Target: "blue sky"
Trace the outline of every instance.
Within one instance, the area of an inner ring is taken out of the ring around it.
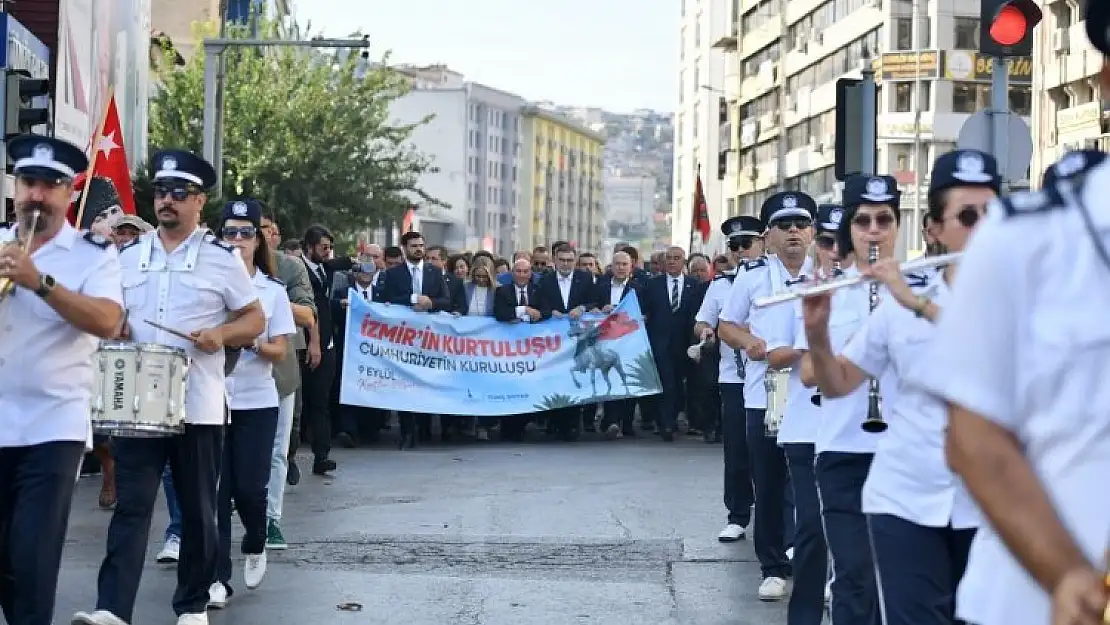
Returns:
[[[519,94],[529,100],[552,100],[559,104],[600,106],[613,111],[628,111],[640,107],[672,111],[676,102],[679,5],[678,0],[561,0],[551,1],[520,0],[295,0],[297,17],[302,26],[311,21],[312,32],[340,38],[359,28],[372,37],[372,57],[392,49],[392,62],[422,64],[443,62],[472,80]]]

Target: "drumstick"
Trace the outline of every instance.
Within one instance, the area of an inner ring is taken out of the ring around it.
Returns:
[[[183,332],[168,327],[145,318],[144,322],[151,326],[175,336],[184,340],[186,340],[195,344],[197,340],[192,336]]]

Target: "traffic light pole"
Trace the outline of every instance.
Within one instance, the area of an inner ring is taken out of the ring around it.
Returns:
[[[993,67],[992,74],[991,97],[991,151],[996,159],[1002,160],[1009,150],[1007,130],[1008,130],[1009,102],[1008,94],[1009,88],[1008,63],[1005,58],[993,57],[992,61]],[[1003,185],[1004,192],[1009,183],[1004,176]]]
[[[877,115],[876,104],[876,88],[874,70],[869,58],[865,58],[862,70],[862,81],[860,85],[862,96],[861,116],[862,120],[862,129],[861,144],[862,148],[861,173],[865,175],[872,175],[876,173],[876,163],[877,139],[875,129],[875,120]]]

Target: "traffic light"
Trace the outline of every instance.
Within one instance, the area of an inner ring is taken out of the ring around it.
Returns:
[[[6,78],[5,105],[5,134],[31,133],[33,127],[49,123],[50,119],[49,105],[40,107],[33,101],[37,98],[50,97],[50,81],[46,79],[35,79],[25,70],[8,70]]]
[[[864,163],[868,161],[863,140],[865,123],[870,123],[872,127],[872,137],[878,137],[877,113],[880,99],[879,89],[875,89],[875,102],[870,121],[864,118],[865,111],[862,84],[862,79],[842,78],[836,81],[835,112],[834,173],[835,180],[842,181],[849,175],[864,172]],[[871,145],[874,154],[870,160],[874,163],[877,159],[877,145]]]
[[[980,52],[991,57],[1001,58],[1032,55],[1033,41],[1033,28],[1042,21],[1042,11],[1034,0],[983,0],[981,6],[980,31]]]

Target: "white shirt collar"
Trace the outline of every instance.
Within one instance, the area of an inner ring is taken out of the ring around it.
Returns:
[[[423,266],[423,260],[419,261],[416,264],[412,263],[406,259],[406,263],[408,266],[410,273],[414,270],[421,270],[422,272]]]

